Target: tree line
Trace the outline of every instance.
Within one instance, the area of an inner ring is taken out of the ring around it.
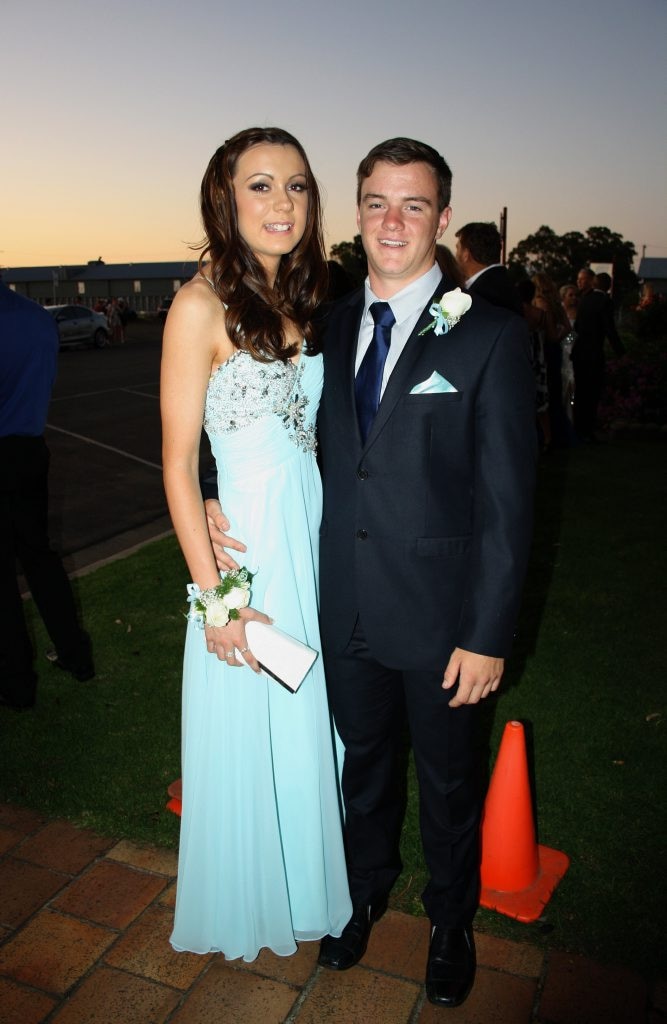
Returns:
[[[558,236],[549,226],[544,225],[521,241],[510,251],[507,262],[508,269],[514,281],[538,273],[546,273],[558,285],[575,282],[578,272],[582,267],[597,263],[609,263],[613,265],[614,293],[616,302],[629,295],[636,302],[637,277],[633,269],[633,262],[636,252],[634,245],[607,227],[591,226],[583,233],[574,230]],[[341,264],[349,276],[359,285],[367,275],[367,263],[360,235],[355,235],[353,240],[341,242],[332,246],[330,252],[331,258]]]

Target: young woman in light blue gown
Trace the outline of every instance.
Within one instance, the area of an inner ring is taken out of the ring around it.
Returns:
[[[198,455],[202,422],[209,436],[225,510],[248,546],[242,562],[254,573],[250,606],[224,627],[202,629],[188,620],[183,675],[182,761],[183,801],[173,948],[201,953],[216,951],[251,962],[263,947],[283,956],[295,952],[297,942],[341,933],[350,916],[333,732],[320,656],[295,694],[262,674],[245,638],[245,621],[270,616],[277,626],[319,651],[317,543],[321,512],[321,484],[315,456],[315,419],[322,386],[322,360],[312,318],[323,297],[326,279],[318,188],[301,145],[281,129],[248,129],[229,140],[213,155],[202,183],[201,206],[207,241],[198,275],[176,294],[164,331],[161,392],[165,489],[174,525],[193,582],[204,590],[220,583],[198,482]]]

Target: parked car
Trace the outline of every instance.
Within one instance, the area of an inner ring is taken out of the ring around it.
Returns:
[[[44,307],[54,318],[58,328],[61,346],[83,343],[91,344],[98,348],[106,346],[109,342],[110,332],[106,316],[81,305],[59,305]]]
[[[160,304],[157,310],[157,316],[163,324],[166,320],[168,313],[173,301],[172,297],[163,299]]]

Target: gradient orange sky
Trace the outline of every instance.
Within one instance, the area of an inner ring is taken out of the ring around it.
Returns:
[[[106,262],[192,259],[188,244],[199,242],[198,189],[209,156],[226,137],[249,125],[279,124],[300,138],[323,187],[328,243],[354,237],[355,166],[372,145],[394,135],[409,135],[431,143],[444,154],[454,171],[453,217],[446,241],[468,220],[495,220],[507,205],[510,247],[545,223],[559,233],[604,224],[652,256],[667,256],[667,134],[665,130],[667,6],[663,0],[559,0],[409,0],[339,0],[335,3],[257,0],[251,3],[205,0],[197,4],[85,0],[5,0],[0,28],[0,82],[3,100],[2,188],[0,194],[0,267],[78,263],[102,257]]]

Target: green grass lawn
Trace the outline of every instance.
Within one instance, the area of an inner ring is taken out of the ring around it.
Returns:
[[[540,843],[565,851],[573,863],[538,923],[526,926],[489,911],[480,911],[476,923],[483,930],[632,966],[649,975],[665,975],[663,947],[665,835],[664,585],[666,561],[661,537],[665,511],[664,450],[662,443],[617,441],[550,456],[540,464],[535,540],[515,650],[500,694],[485,705],[482,743],[491,767],[506,721],[519,718],[526,726]],[[175,541],[169,538],[79,580],[76,586],[94,642],[98,674],[94,682],[81,685],[41,660],[38,707],[22,714],[0,709],[2,772],[0,798],[119,837],[172,846],[178,842],[178,819],[164,810],[167,784],[179,775],[180,673],[187,574]],[[425,881],[417,823],[416,792],[411,772],[403,851],[405,866],[391,902],[398,908],[421,914],[419,895]],[[29,607],[38,652],[49,647],[41,623]]]

